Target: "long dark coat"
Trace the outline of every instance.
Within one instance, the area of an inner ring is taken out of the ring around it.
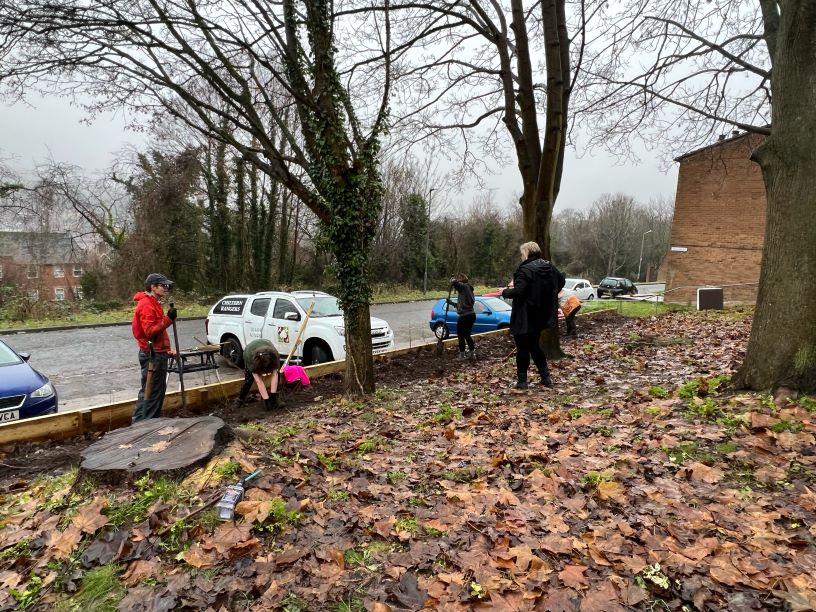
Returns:
[[[511,335],[520,335],[530,333],[557,326],[558,294],[565,284],[565,277],[552,263],[537,256],[530,257],[519,265],[513,276],[513,287],[504,289],[502,297],[513,299],[510,326]]]

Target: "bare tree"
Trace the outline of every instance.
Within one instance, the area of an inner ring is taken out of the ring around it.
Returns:
[[[587,13],[584,1],[548,0],[526,4],[522,1],[446,0],[435,2],[408,1],[395,3],[395,8],[420,8],[411,26],[417,33],[411,44],[423,47],[425,54],[414,53],[415,60],[404,59],[402,67],[404,78],[399,90],[409,109],[395,123],[394,128],[408,134],[407,142],[428,141],[439,147],[461,148],[462,165],[478,175],[486,170],[486,164],[478,155],[479,151],[502,162],[511,161],[506,152],[508,138],[524,189],[519,200],[523,213],[523,233],[525,239],[538,241],[548,258],[550,249],[549,227],[553,208],[559,192],[568,133],[569,102],[581,64],[582,39],[574,46],[569,34],[570,27],[581,38]]]
[[[348,348],[346,386],[350,393],[370,393],[374,386],[369,313],[368,254],[381,202],[378,154],[387,119],[391,78],[390,61],[391,32],[388,5],[380,13],[349,13],[342,19],[328,0],[284,0],[279,4],[256,0],[226,0],[217,3],[193,0],[180,3],[145,0],[123,2],[25,0],[0,4],[0,79],[7,94],[20,96],[37,88],[98,96],[100,107],[127,104],[148,111],[160,109],[209,137],[220,140],[298,197],[323,223],[336,258]],[[378,59],[366,69],[342,75],[343,70],[365,54],[362,45],[345,56],[337,41],[357,40],[348,34],[366,29],[378,37],[366,41]],[[297,134],[283,117],[289,107],[298,118]]]
[[[751,156],[762,168],[767,197],[767,221],[757,302],[747,353],[736,382],[745,387],[760,389],[783,385],[809,392],[816,386],[816,277],[800,272],[816,268],[816,151],[811,143],[816,130],[816,64],[813,51],[816,46],[816,4],[812,0],[764,1],[715,0],[707,3],[679,3],[672,0],[633,0],[619,5],[621,10],[610,10],[585,67],[600,90],[599,96],[581,101],[582,109],[594,112],[598,140],[624,151],[633,136],[649,141],[668,138],[675,150],[699,145],[725,129],[747,130],[767,137]]]

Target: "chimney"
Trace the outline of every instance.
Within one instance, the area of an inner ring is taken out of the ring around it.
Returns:
[[[732,137],[736,137],[740,135],[740,131],[738,130],[733,130],[731,133]]]
[[[718,138],[718,141],[722,141],[725,140],[726,136],[725,134],[720,134]]]

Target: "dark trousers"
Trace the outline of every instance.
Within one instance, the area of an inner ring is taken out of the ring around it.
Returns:
[[[513,336],[517,348],[516,355],[516,363],[519,380],[526,380],[531,357],[541,375],[544,376],[548,374],[548,369],[545,355],[540,347],[539,341],[540,335],[540,329],[530,333]]]
[[[565,317],[566,327],[566,334],[569,336],[577,336],[576,316],[578,312],[581,308],[581,306],[577,306],[568,316]]]
[[[475,312],[470,314],[459,316],[457,323],[457,332],[459,348],[459,352],[465,352],[465,343],[472,352],[475,347],[471,333],[475,322],[476,316]]]
[[[138,357],[141,368],[141,386],[132,422],[161,417],[163,403],[167,387],[168,353],[155,353],[151,388],[149,398],[146,402],[144,398],[148,372],[149,352],[139,351]]]

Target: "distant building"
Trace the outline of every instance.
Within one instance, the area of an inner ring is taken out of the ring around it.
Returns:
[[[679,169],[677,190],[669,251],[663,263],[661,274],[666,283],[666,302],[695,303],[697,288],[708,285],[723,286],[725,301],[754,303],[756,299],[764,237],[767,203],[760,167],[749,159],[752,152],[765,138],[759,134],[735,134],[730,138],[722,138],[718,142],[678,157]]]
[[[68,233],[0,231],[0,286],[15,286],[27,294],[30,299],[48,301],[71,301],[82,298],[81,278],[85,270],[82,252],[73,241]]]

